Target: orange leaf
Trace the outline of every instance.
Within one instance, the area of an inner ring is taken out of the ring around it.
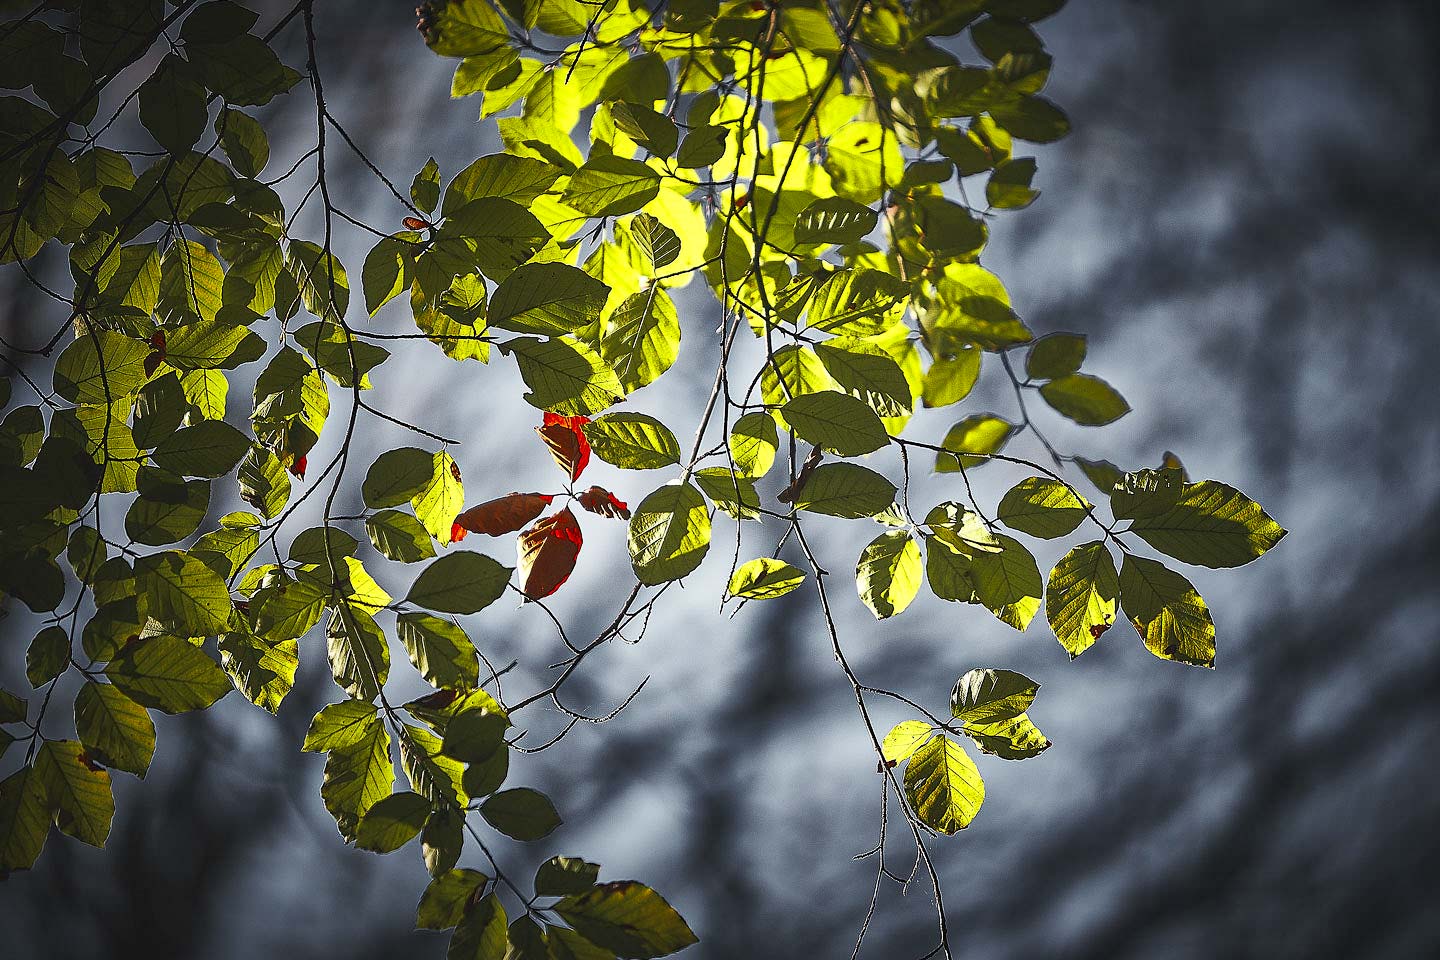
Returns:
[[[582,428],[590,420],[583,416],[566,417],[546,411],[543,426],[536,428],[557,464],[566,471],[572,481],[576,480],[588,463],[590,456],[590,447]]]
[[[576,495],[577,500],[583,508],[590,512],[610,518],[630,519],[630,512],[626,503],[620,500],[607,490],[598,486],[591,486],[590,488]]]
[[[572,512],[567,508],[551,516],[544,518],[522,534],[517,543],[518,565],[522,592],[530,599],[540,599],[553,593],[566,581],[573,570],[582,544],[581,530]]]
[[[513,492],[507,495],[475,506],[457,516],[452,527],[452,540],[461,540],[468,531],[495,536],[519,530],[540,514],[553,498],[546,494]]]

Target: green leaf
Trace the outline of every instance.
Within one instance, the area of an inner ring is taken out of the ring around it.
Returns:
[[[213,321],[200,321],[173,328],[168,332],[165,358],[167,363],[179,370],[216,369],[233,369],[257,359],[265,353],[265,342],[260,336],[246,327],[217,318]]]
[[[1086,355],[1087,341],[1085,335],[1069,333],[1054,333],[1036,340],[1031,347],[1026,360],[1026,371],[1028,378],[1036,380],[1049,380],[1070,375],[1078,371]]]
[[[856,579],[860,598],[878,619],[884,619],[904,611],[915,598],[923,578],[923,562],[919,547],[909,533],[904,531],[889,531],[876,538],[863,551],[857,564]]]
[[[282,64],[270,46],[259,38],[241,33],[221,43],[188,41],[186,45],[190,63],[196,67],[206,86],[221,96],[231,105],[264,105],[299,82],[301,74]]]
[[[34,767],[25,766],[15,771],[0,783],[0,874],[6,874],[12,871],[30,869],[38,857],[45,843],[54,809],[40,774]]]
[[[559,168],[535,159],[503,153],[478,158],[457,175],[446,188],[442,212],[447,217],[473,200],[484,198],[505,198],[518,205],[528,205],[544,194],[562,173]]]
[[[438,688],[468,690],[478,685],[478,664],[476,650],[470,639],[457,624],[428,614],[411,612],[400,615],[397,619],[398,636],[412,663],[426,681]]]
[[[682,247],[678,234],[650,213],[641,213],[634,216],[627,225],[629,238],[648,264],[648,274],[653,277],[660,269],[674,262],[680,254]]]
[[[609,295],[609,287],[578,268],[564,263],[530,263],[519,266],[500,283],[490,300],[488,322],[492,326],[521,333],[530,333],[550,336],[582,331],[598,320]]]
[[[1257,559],[1278,543],[1288,533],[1266,513],[1260,505],[1234,488],[1220,482],[1207,480],[1187,485],[1172,508],[1160,513],[1135,517],[1129,529],[1154,548],[1182,562],[1214,568],[1225,568],[1243,565]]]
[[[501,345],[502,351],[515,356],[522,378],[530,389],[524,399],[537,408],[567,415],[589,415],[600,411],[622,399],[623,389],[615,372],[593,348],[581,341],[567,337],[544,340],[533,338],[515,338]]]
[[[335,818],[342,835],[352,839],[359,820],[376,803],[390,794],[394,778],[393,762],[390,751],[390,734],[372,714],[368,721],[357,724],[358,730],[345,732],[342,741],[330,747],[321,788],[321,795],[327,809]],[[317,749],[311,747],[311,736],[307,736],[305,749]]]
[[[26,676],[32,688],[38,688],[59,676],[69,665],[71,649],[70,636],[63,627],[53,625],[43,629],[34,637],[25,654]]]
[[[1151,652],[1161,658],[1213,669],[1215,652],[1215,629],[1207,604],[1187,579],[1156,561],[1127,553],[1123,563],[1119,580],[1121,603],[1125,612]]]
[[[464,913],[451,939],[446,956],[447,960],[504,960],[508,948],[507,916],[497,896],[491,893]]]
[[[758,558],[740,565],[730,579],[727,591],[729,596],[753,600],[773,599],[784,595],[796,589],[804,582],[805,574],[786,562],[772,558]]]
[[[237,631],[225,634],[219,641],[222,668],[229,674],[238,690],[253,703],[275,715],[285,697],[293,687],[295,675],[299,663],[298,644],[295,640],[283,640],[273,644],[249,633]]]
[[[355,700],[346,700],[323,707],[314,717],[303,742],[302,749],[307,752],[323,752],[353,746],[367,738],[371,731],[379,722],[377,708],[373,703]]]
[[[966,418],[952,426],[947,433],[942,445],[947,451],[965,455],[957,458],[949,453],[937,453],[935,468],[936,473],[954,473],[963,468],[968,470],[987,462],[988,455],[996,453],[1003,448],[1015,429],[1012,424],[992,414],[978,414]]]
[[[463,710],[450,719],[445,725],[442,752],[449,757],[468,763],[485,763],[496,751],[505,747],[505,733],[510,724],[505,714],[482,707]]]
[[[278,516],[288,502],[291,490],[291,482],[283,466],[274,453],[257,446],[252,448],[240,464],[237,476],[241,498],[271,519]]]
[[[1032,158],[1018,158],[1000,162],[995,167],[986,185],[986,200],[991,207],[999,209],[1019,209],[1029,206],[1039,195],[1039,191],[1032,189],[1031,184],[1036,171],[1036,161]]]
[[[1132,519],[1142,516],[1150,517],[1165,513],[1175,506],[1188,487],[1183,469],[1163,469],[1156,470],[1142,470],[1123,474],[1116,470],[1109,486],[1104,488],[1110,495],[1112,512],[1116,519]]]
[[[433,212],[440,198],[440,173],[438,164],[434,157],[430,157],[413,179],[409,190],[412,201],[423,211],[428,214]]]
[[[328,584],[316,577],[294,582],[282,577],[272,584],[268,584],[255,592],[250,601],[250,614],[256,634],[267,641],[274,642],[296,639],[307,633],[319,620],[325,604],[332,597]]]
[[[705,124],[691,127],[682,141],[676,160],[677,166],[688,169],[696,169],[709,166],[719,160],[725,153],[730,132],[728,127]]]
[[[1111,423],[1127,414],[1131,408],[1121,395],[1102,379],[1084,374],[1075,373],[1059,377],[1041,386],[1040,393],[1053,409],[1079,424],[1095,426]]]
[[[238,464],[250,449],[250,440],[233,427],[221,421],[205,420],[191,426],[182,428],[164,439],[153,451],[152,456],[157,465],[178,475],[214,478],[225,475]]]
[[[155,727],[147,711],[113,686],[89,681],[77,693],[74,707],[77,736],[91,759],[105,766],[129,772],[143,778],[150,764],[155,749]]]
[[[388,559],[410,564],[436,556],[431,536],[414,516],[388,508],[372,515],[365,520],[365,527],[370,539],[376,550]]]
[[[671,430],[653,416],[637,413],[612,413],[600,417],[584,425],[583,431],[595,455],[606,462],[622,468],[642,470],[662,468],[680,463],[680,446]]]
[[[1075,530],[1094,507],[1061,481],[1037,477],[1024,479],[1005,494],[998,508],[997,517],[1008,526],[1036,537],[1051,539],[1067,535]]]
[[[1024,713],[1034,700],[1040,684],[1023,675],[1012,671],[1000,669],[974,669],[959,678],[951,693],[951,715],[963,723],[991,723],[1014,718]]]
[[[537,870],[534,882],[535,893],[540,896],[564,896],[584,893],[592,887],[598,879],[599,865],[579,858],[555,856],[541,864]]]
[[[940,599],[957,602],[977,602],[969,557],[938,537],[930,536],[926,538],[926,577],[933,593]]]
[[[679,139],[679,132],[675,122],[668,117],[644,105],[622,101],[611,102],[610,111],[615,127],[655,157],[668,157],[675,152]]]
[[[659,174],[644,163],[611,155],[593,156],[571,176],[569,183],[561,197],[563,203],[588,217],[617,216],[639,210],[656,197],[660,188]]]
[[[537,840],[546,836],[563,823],[550,800],[544,794],[529,788],[515,788],[497,793],[489,797],[481,807],[481,813],[490,825],[512,839],[527,841]]]
[[[653,382],[668,370],[678,357],[681,338],[681,330],[675,306],[669,295],[657,284],[645,291],[635,293],[625,299],[608,318],[606,331],[599,343],[601,357],[615,372],[623,393],[629,393]]]
[[[453,927],[460,922],[468,906],[473,902],[475,895],[490,879],[484,874],[472,869],[451,869],[433,878],[426,888],[418,904],[415,924],[417,929],[443,930]]]
[[[757,520],[761,517],[759,496],[753,479],[739,475],[724,467],[714,467],[697,470],[691,475],[696,484],[721,510],[737,520]]]
[[[773,464],[779,445],[778,432],[773,417],[766,413],[757,412],[743,415],[732,426],[728,442],[730,456],[737,472],[744,476],[755,478],[765,475]]]
[[[172,154],[185,156],[200,138],[205,129],[208,117],[204,90],[187,75],[186,62],[173,54],[165,56],[155,71],[139,88],[139,116],[142,124],[162,147]]]
[[[434,456],[430,453],[414,447],[403,447],[383,452],[370,467],[361,488],[362,497],[367,507],[374,508],[391,507],[406,503],[419,494],[430,484],[435,472]]]
[[[989,723],[968,724],[962,729],[984,753],[1010,760],[1032,759],[1050,747],[1051,743],[1027,715],[1023,713],[1013,718]]]
[[[68,740],[51,740],[42,744],[36,757],[34,769],[44,785],[49,802],[55,809],[55,822],[62,832],[92,846],[103,847],[109,832],[114,813],[114,803],[109,772],[103,769],[90,766],[81,743]]]
[[[28,713],[28,700],[0,688],[0,724],[9,723],[20,723],[25,721]]]
[[[529,259],[550,239],[550,234],[533,214],[514,200],[497,197],[483,197],[469,202],[450,214],[438,232],[429,254],[442,265],[446,276],[467,273],[477,269],[492,280],[500,280]]]
[[[369,808],[361,818],[356,829],[355,843],[359,848],[382,854],[393,852],[414,839],[420,832],[430,812],[430,801],[413,792],[398,792],[382,799]]]
[[[1039,143],[1051,143],[1066,136],[1070,129],[1070,121],[1060,109],[1044,98],[1031,96],[1005,103],[997,103],[991,106],[990,114],[999,125],[1016,138]]]
[[[167,249],[161,262],[160,289],[157,311],[165,322],[177,324],[193,321],[214,321],[221,306],[224,272],[219,260],[202,245],[191,240],[177,240]]]
[[[479,798],[494,793],[504,782],[508,774],[510,750],[498,750],[484,762],[470,765],[466,768],[462,781],[465,792],[472,798]]]
[[[348,307],[350,291],[347,274],[339,259],[318,245],[305,240],[291,240],[286,255],[286,266],[295,279],[303,302],[307,311],[319,318],[332,320],[343,318]]]
[[[421,833],[422,854],[427,870],[434,877],[453,869],[463,851],[465,814],[447,805],[432,811],[426,820]]]
[[[849,394],[863,401],[881,417],[904,417],[912,411],[912,395],[909,383],[899,365],[891,355],[871,342],[836,339],[816,345],[815,350],[831,377]]]
[[[807,326],[828,332],[861,336],[879,334],[890,328],[900,317],[909,298],[909,287],[895,277],[877,270],[843,270],[830,275],[815,292],[808,303],[805,320]]]
[[[782,413],[797,436],[813,445],[845,457],[859,456],[888,446],[890,438],[878,415],[862,401],[837,391],[827,390],[795,397],[783,406]]]
[[[898,724],[889,731],[883,740],[881,746],[884,760],[892,766],[907,760],[936,732],[936,728],[927,722],[916,720],[908,720]]]
[[[464,768],[461,763],[442,754],[442,741],[427,729],[406,724],[400,743],[401,765],[414,790],[435,804],[446,804],[456,807],[464,807],[469,801],[462,784]]]
[[[597,885],[585,893],[566,897],[552,908],[578,933],[595,944],[628,958],[653,958],[667,956],[699,941],[681,917],[655,890],[635,881],[621,880]]]
[[[318,526],[307,529],[296,536],[289,549],[289,559],[295,563],[316,565],[327,571],[332,560],[338,568],[343,565],[343,559],[353,555],[359,544],[355,538],[337,527]]]
[[[986,521],[973,511],[954,501],[947,501],[936,505],[926,515],[925,524],[935,536],[953,550],[968,556],[977,552],[998,553],[1004,550],[997,535],[992,532]]]
[[[1040,607],[1043,585],[1038,567],[1032,554],[1018,541],[1008,536],[996,534],[1002,549],[999,553],[976,552],[970,557],[972,577],[977,597],[998,619],[1020,631],[1025,630]]]
[[[415,581],[406,597],[406,602],[438,611],[461,614],[475,613],[492,603],[504,593],[512,570],[487,556],[475,552],[459,551],[439,558],[426,567]]]
[[[382,237],[368,253],[362,266],[362,288],[368,314],[373,317],[380,308],[410,287],[415,268],[412,253],[412,244],[396,237]]]
[[[172,477],[157,478],[149,467],[139,473],[140,497],[133,501],[125,517],[125,531],[131,540],[147,545],[158,546],[176,542],[189,536],[198,529],[208,509],[210,500],[210,484],[202,480],[180,482]]]
[[[1085,651],[1115,622],[1119,592],[1119,579],[1110,553],[1100,540],[1073,547],[1056,565],[1050,575],[1045,595],[1047,619],[1057,639],[1073,659]]]
[[[200,648],[179,637],[159,635],[127,644],[105,669],[105,674],[120,691],[142,706],[157,709],[168,714],[176,714],[209,707],[233,689],[228,677]]]
[[[148,600],[150,615],[179,636],[212,636],[223,632],[233,612],[233,605],[224,581],[199,559],[192,555],[173,551],[155,554],[141,558],[136,564],[136,572]]]
[[[794,237],[797,245],[827,244],[848,244],[860,241],[874,229],[878,218],[877,213],[868,207],[843,197],[830,197],[813,201],[802,210],[795,220]]]
[[[795,509],[850,519],[858,519],[872,517],[886,510],[893,502],[898,491],[894,484],[878,473],[862,466],[846,463],[820,464],[801,488],[794,500]]]
[[[451,544],[454,520],[464,506],[464,493],[458,466],[448,452],[441,451],[433,455],[431,475],[426,485],[411,497],[410,502],[417,518],[433,538],[445,545]]]
[[[923,404],[928,408],[943,407],[960,401],[969,395],[978,379],[981,365],[981,350],[973,347],[957,353],[955,357],[936,359],[925,373],[922,390]]]
[[[711,523],[704,498],[695,488],[685,483],[672,482],[651,492],[636,509],[629,523],[628,546],[635,574],[642,584],[653,585],[682,578],[699,566],[709,548],[711,535]]]
[[[53,382],[55,392],[62,398],[75,404],[107,404],[137,391],[145,380],[144,363],[151,350],[148,345],[110,331],[98,330],[79,337],[63,350],[54,363]]]
[[[378,696],[388,677],[389,663],[389,648],[382,630],[368,612],[352,603],[343,602],[334,606],[326,630],[327,651],[334,681],[352,697],[369,701]]]
[[[960,745],[944,736],[936,736],[918,748],[910,759],[904,777],[906,795],[916,814],[923,823],[942,834],[951,835],[968,826],[974,819],[984,801],[984,783],[974,762]]]
[[[133,434],[136,445],[141,449],[151,449],[178,429],[190,409],[180,378],[171,371],[147,384],[136,395],[132,416]]]
[[[237,110],[222,108],[215,121],[215,129],[221,140],[221,146],[238,174],[251,178],[257,177],[267,165],[270,154],[268,138],[261,124],[249,115]]]

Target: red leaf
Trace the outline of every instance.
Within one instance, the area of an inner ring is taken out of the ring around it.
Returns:
[[[475,506],[457,516],[452,527],[452,540],[463,539],[463,534],[455,535],[456,530],[480,533],[495,536],[519,530],[540,514],[553,498],[545,494],[513,492],[507,495]]]
[[[410,216],[406,216],[402,222],[405,227],[411,230],[421,230],[429,227],[430,223],[421,218]]]
[[[554,593],[568,578],[573,570],[582,545],[581,530],[572,512],[567,508],[551,516],[544,518],[522,534],[517,543],[518,565],[522,592],[530,599],[539,599]]]
[[[307,466],[307,460],[305,456],[301,456],[290,465],[288,469],[291,474],[302,480],[304,479]]]
[[[544,415],[544,425],[536,429],[557,464],[568,473],[572,481],[576,480],[589,462],[590,446],[583,432],[583,426],[590,421],[584,416],[567,417],[546,411]]]
[[[626,503],[620,500],[607,490],[598,486],[592,486],[575,497],[582,507],[590,512],[610,518],[619,518],[628,520],[631,516]]]

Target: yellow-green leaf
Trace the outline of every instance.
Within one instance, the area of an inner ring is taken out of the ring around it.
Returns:
[[[731,577],[728,587],[729,596],[755,600],[780,597],[798,588],[804,581],[804,573],[786,562],[772,558],[757,558],[740,565]]]
[[[1056,565],[1050,575],[1045,596],[1047,619],[1057,639],[1073,659],[1090,647],[1115,621],[1119,591],[1119,581],[1112,557],[1102,541],[1094,541],[1074,547]]]
[[[878,619],[884,619],[904,611],[917,595],[923,576],[924,565],[919,547],[908,532],[897,530],[884,533],[871,542],[863,551],[857,564],[857,588],[861,599]]]
[[[951,835],[968,826],[974,819],[984,801],[985,787],[978,769],[962,746],[943,735],[934,737],[918,748],[910,759],[904,775],[906,794],[912,808],[923,823],[942,834]]]
[[[1173,507],[1161,513],[1137,517],[1132,522],[1130,530],[1158,550],[1182,562],[1216,568],[1237,567],[1258,558],[1278,543],[1288,532],[1269,516],[1260,505],[1234,488],[1220,482],[1207,480],[1186,486]]]
[[[1120,574],[1121,605],[1150,651],[1158,657],[1213,669],[1215,652],[1215,629],[1207,604],[1187,579],[1158,562],[1133,555],[1126,555]]]

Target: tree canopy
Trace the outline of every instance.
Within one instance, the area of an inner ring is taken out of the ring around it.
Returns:
[[[157,746],[152,714],[204,710],[232,692],[275,714],[321,637],[337,690],[296,748],[325,755],[321,800],[344,842],[382,854],[417,844],[432,879],[419,898],[416,927],[451,931],[450,958],[650,958],[682,951],[698,936],[659,892],[571,854],[547,858],[530,880],[491,855],[485,832],[541,843],[563,816],[543,793],[521,784],[527,753],[557,747],[576,724],[615,717],[585,715],[566,704],[566,687],[611,640],[642,641],[652,608],[701,565],[726,569],[725,603],[737,606],[803,593],[819,612],[896,815],[882,814],[876,892],[898,822],[930,879],[940,955],[952,952],[935,843],[972,823],[986,799],[983,764],[1035,757],[1052,745],[1033,715],[1040,683],[999,665],[957,670],[947,711],[928,677],[913,694],[871,686],[850,666],[843,637],[877,627],[837,621],[829,597],[848,579],[877,622],[902,615],[923,589],[1023,632],[1041,612],[1069,658],[1079,657],[1123,618],[1157,658],[1211,668],[1218,634],[1208,605],[1176,564],[1228,569],[1258,559],[1286,534],[1259,504],[1223,481],[1194,479],[1174,455],[1136,469],[1060,449],[1044,424],[1109,425],[1131,407],[1088,361],[1084,333],[1032,331],[983,259],[990,233],[1038,198],[1036,159],[1019,154],[1069,133],[1067,114],[1043,95],[1052,62],[1036,29],[1064,0],[450,0],[419,8],[419,36],[435,55],[457,60],[451,91],[497,128],[505,149],[450,171],[431,158],[404,184],[370,162],[329,104],[317,44],[331,5],[302,0],[270,24],[233,0],[51,0],[0,27],[0,263],[20,274],[44,333],[0,345],[0,594],[34,638],[5,645],[33,689],[0,692],[0,875],[33,866],[53,825],[74,840],[103,847],[114,813],[113,772],[144,777]],[[453,439],[385,412],[365,397],[398,350],[444,354],[457,381],[484,382],[490,365],[514,363],[536,414],[536,452],[557,465],[549,490],[515,491]],[[547,685],[503,698],[471,619],[510,593],[554,630],[561,656]],[[545,604],[576,568],[589,524],[627,524],[629,556],[591,556],[624,583],[608,627],[576,639]],[[335,150],[356,153],[393,201],[394,222],[372,226],[348,214],[326,175]],[[714,368],[699,416],[682,423],[646,396],[681,356],[682,340]],[[278,109],[310,115],[312,145],[277,171],[261,116]],[[583,478],[591,460],[650,475],[634,504]],[[371,420],[405,428],[415,443],[368,457],[359,442]],[[843,520],[875,532],[857,558],[834,556],[826,529]],[[985,371],[1014,393],[1005,416],[965,402]],[[911,503],[912,471],[953,474],[949,500]],[[998,504],[975,498],[970,477],[977,470],[1014,474]],[[416,672],[432,692],[400,703],[386,694],[392,669]],[[1047,576],[1022,538],[1075,541]],[[340,230],[371,235],[357,275],[335,253]],[[916,411],[955,408],[944,436],[913,436]],[[568,718],[547,740],[521,724],[537,703]],[[902,702],[915,716],[886,731],[871,717],[876,700]],[[414,571],[403,597],[391,596],[371,573],[386,564]],[[304,62],[286,65],[270,44],[294,32],[304,37]],[[336,455],[308,462],[323,432],[341,437]],[[714,298],[711,318],[682,311],[700,289]],[[298,216],[318,206],[322,231],[298,236]],[[1021,436],[1037,441],[1040,460],[1006,451]],[[302,529],[293,519],[308,500],[322,522]],[[252,398],[229,398],[231,382],[254,382]]]

